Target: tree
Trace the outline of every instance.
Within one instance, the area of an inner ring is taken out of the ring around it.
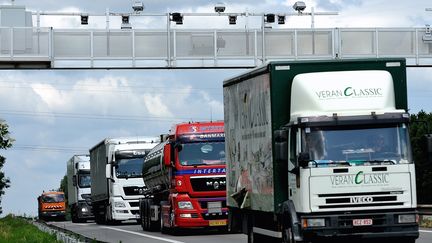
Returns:
[[[432,190],[432,162],[428,156],[427,152],[426,147],[425,135],[432,132],[430,129],[432,124],[432,113],[427,113],[422,110],[417,114],[411,114],[411,121],[410,132],[412,149],[414,159],[416,167],[416,176],[417,192],[418,204],[432,204],[432,194],[430,193]]]
[[[60,186],[59,190],[64,192],[65,194],[66,202],[68,199],[68,190],[67,179],[67,175],[66,175],[61,179]]]
[[[8,125],[2,120],[0,120],[0,149],[6,149],[11,147],[12,145],[13,140],[9,136]],[[0,155],[0,204],[1,206],[2,195],[6,194],[4,190],[10,186],[10,179],[6,177],[5,176],[4,172],[1,170],[6,162],[6,158]],[[2,213],[2,209],[0,205],[0,214]]]

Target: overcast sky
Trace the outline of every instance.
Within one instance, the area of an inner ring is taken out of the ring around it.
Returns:
[[[11,135],[16,141],[12,149],[0,153],[7,158],[4,170],[12,183],[2,200],[3,214],[11,213],[37,215],[37,206],[36,197],[44,190],[57,189],[66,171],[66,161],[74,154],[88,153],[88,149],[106,137],[145,135],[152,136],[167,132],[174,122],[223,119],[222,83],[224,79],[245,71],[241,69],[228,70],[134,70],[10,71],[0,71],[0,118],[6,120],[10,127]],[[432,12],[428,12],[424,9],[432,7],[430,0],[406,1],[349,0],[315,0],[306,2],[308,12],[312,6],[317,11],[339,11],[339,16],[321,16],[316,18],[315,27],[423,27],[427,23],[432,24]],[[29,11],[37,11],[105,13],[107,7],[112,12],[130,12],[132,1],[104,0],[64,0],[60,1],[46,0],[15,0],[16,5],[25,5]],[[408,91],[410,112],[417,112],[422,109],[432,113],[432,68],[410,68],[408,72]],[[178,12],[213,12],[213,6],[217,1],[191,0],[175,1],[152,0],[144,2],[146,12],[153,13]],[[292,6],[295,1],[281,0],[239,0],[226,2],[227,12],[253,12],[257,13],[292,12]],[[104,18],[89,19],[89,26],[82,27],[78,18],[63,17],[58,19],[42,18],[41,25],[57,28],[105,28]],[[292,17],[287,20],[289,27],[310,28],[310,18],[299,17]],[[185,18],[185,26],[206,28],[225,24],[210,21],[206,23],[190,21]],[[156,21],[150,20],[130,20],[134,26],[158,28]],[[120,20],[113,18],[110,24],[112,28],[118,28]],[[0,1],[4,5],[11,1]]]

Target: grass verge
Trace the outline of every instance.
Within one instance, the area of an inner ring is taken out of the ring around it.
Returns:
[[[35,242],[48,243],[56,243],[61,242],[56,240],[56,237],[47,233],[41,231],[35,226],[30,223],[25,219],[20,217],[16,217],[12,215],[8,215],[5,217],[0,219],[0,243],[13,242],[32,242],[37,243]]]

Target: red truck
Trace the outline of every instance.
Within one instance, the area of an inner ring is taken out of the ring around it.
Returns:
[[[140,215],[142,228],[149,231],[174,232],[180,228],[191,228],[208,227],[226,230],[228,213],[226,205],[226,179],[224,122],[198,122],[196,123],[188,123],[176,124],[154,149],[145,157],[143,167],[143,178],[146,188],[144,192],[145,198],[140,200]]]

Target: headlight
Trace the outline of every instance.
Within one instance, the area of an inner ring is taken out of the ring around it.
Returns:
[[[125,203],[121,201],[118,201],[114,202],[114,207],[117,207],[122,208],[126,207]]]
[[[189,201],[179,201],[178,204],[179,209],[193,209],[192,203]]]
[[[418,220],[415,219],[417,218],[415,214],[408,214],[404,215],[398,215],[398,223],[414,223]]]
[[[88,212],[88,211],[87,207],[84,207],[80,209],[82,210],[80,211],[84,212]]]
[[[325,227],[325,219],[323,218],[313,218],[309,219],[303,219],[302,221],[303,228],[312,227]]]

